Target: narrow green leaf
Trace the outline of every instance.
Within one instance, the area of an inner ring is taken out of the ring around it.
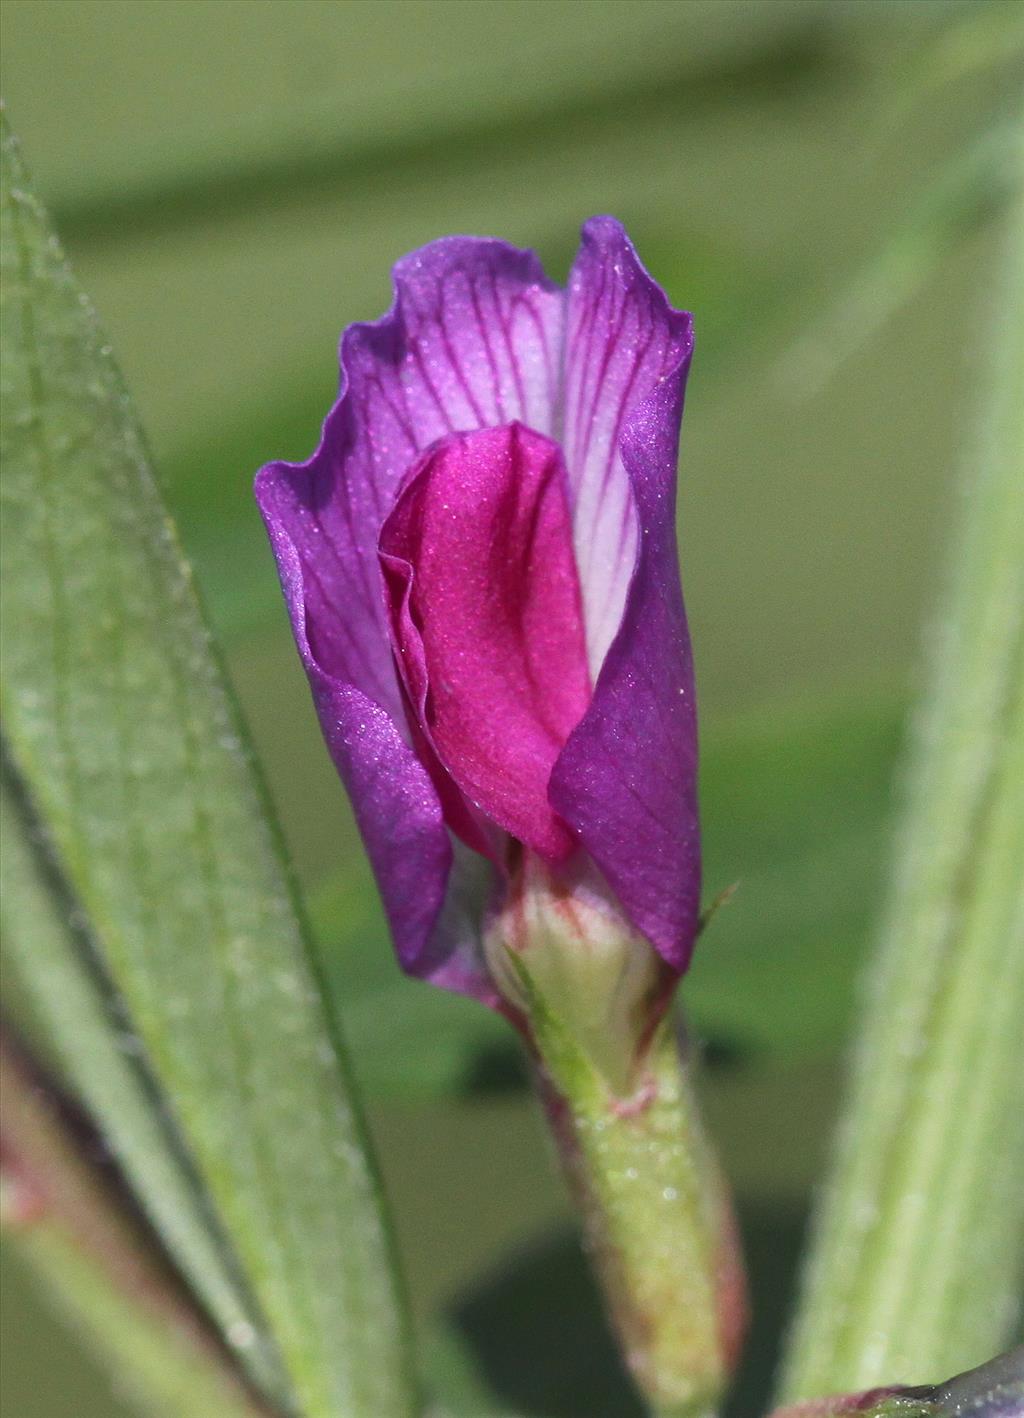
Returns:
[[[127,1206],[119,1178],[102,1162],[102,1150],[31,1060],[5,1032],[0,1041],[0,1176],[4,1230],[86,1339],[108,1360],[121,1388],[135,1399],[141,1412],[163,1418],[269,1418],[271,1413],[247,1391],[231,1361],[131,1206]]]
[[[927,696],[911,758],[904,826],[877,958],[873,966],[843,1128],[817,1228],[784,1382],[787,1402],[892,1381],[925,1382],[938,1371],[980,1363],[1008,1339],[1018,1307],[1024,1263],[1024,752],[1024,190],[1019,190],[1011,216],[1006,262],[987,338],[982,416],[968,456],[954,574],[934,648]]]
[[[45,844],[7,767],[0,804],[0,918],[4,955],[16,971],[12,996],[24,996],[49,1052],[94,1118],[102,1121],[106,1142],[135,1186],[140,1202],[182,1272],[229,1342],[239,1341],[248,1370],[267,1392],[282,1391],[283,1379],[251,1297],[247,1293],[233,1253],[218,1228],[173,1117],[140,1052],[124,1008],[104,970],[96,942],[90,939],[86,922],[46,855]]]
[[[197,607],[188,571],[156,492],[131,406],[91,308],[75,284],[45,215],[31,193],[13,141],[4,139],[4,567],[3,716],[14,762],[48,835],[52,853],[83,912],[216,1214],[282,1356],[296,1405],[307,1418],[396,1418],[412,1411],[412,1382],[390,1248],[334,1019],[325,1004],[259,787]]]

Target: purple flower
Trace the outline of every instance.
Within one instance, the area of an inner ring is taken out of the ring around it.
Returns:
[[[502,1007],[481,947],[485,919],[508,903],[529,861],[570,896],[575,882],[597,883],[675,976],[688,963],[698,923],[700,868],[696,788],[696,722],[691,655],[677,565],[674,499],[678,437],[692,338],[690,317],[671,308],[616,220],[598,216],[587,223],[566,292],[549,282],[534,255],[496,240],[454,237],[432,243],[397,263],[393,309],[378,322],[350,326],[341,341],[341,391],[314,456],[305,464],[272,463],[258,474],[256,489],[328,749],[350,793],[405,970]]]

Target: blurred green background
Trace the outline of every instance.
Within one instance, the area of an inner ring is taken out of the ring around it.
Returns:
[[[398,976],[344,796],[325,758],[249,489],[261,461],[309,454],[336,389],[339,330],[386,308],[390,263],[409,248],[446,232],[493,233],[539,249],[553,275],[565,278],[582,219],[598,210],[619,215],[672,300],[695,311],[698,339],[681,458],[681,548],[701,689],[709,897],[738,879],[741,891],[711,925],[683,994],[705,1049],[707,1108],[739,1197],[759,1309],[736,1413],[754,1413],[781,1327],[803,1215],[827,1142],[857,965],[877,910],[892,803],[893,769],[926,615],[939,581],[959,434],[969,404],[976,324],[1000,187],[999,119],[1014,87],[1021,11],[1013,0],[963,4],[916,0],[5,0],[2,84],[11,119],[83,283],[97,302],[134,393],[260,752],[347,1018],[431,1369],[472,1404],[478,1381],[512,1410],[542,1418],[625,1418],[634,1411],[613,1363],[511,1039],[485,1012]],[[8,1261],[4,1310],[4,1418],[112,1418],[121,1411],[109,1385]]]

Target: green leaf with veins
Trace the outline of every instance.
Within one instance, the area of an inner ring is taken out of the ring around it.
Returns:
[[[405,1418],[415,1407],[405,1331],[377,1190],[333,1015],[321,988],[259,784],[198,609],[189,573],[155,487],[134,412],[90,305],[77,287],[11,140],[4,132],[3,459],[4,553],[3,722],[13,766],[46,837],[47,852],[83,921],[145,1063],[253,1301],[266,1346],[280,1351],[287,1380],[271,1397],[311,1418]],[[137,1168],[131,1178],[140,1189],[157,1183]]]

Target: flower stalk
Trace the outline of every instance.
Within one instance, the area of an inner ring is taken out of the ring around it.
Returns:
[[[963,527],[946,611],[934,643],[929,689],[912,754],[898,868],[867,1000],[840,1140],[818,1222],[781,1388],[786,1402],[889,1382],[924,1382],[937,1371],[980,1363],[1012,1333],[1024,1257],[1024,937],[1024,200],[1018,198],[989,337],[987,396],[962,498]]]
[[[537,1066],[538,1083],[567,1178],[582,1221],[585,1240],[625,1362],[652,1411],[666,1418],[689,1418],[714,1412],[737,1357],[745,1324],[745,1281],[727,1190],[705,1136],[699,1116],[687,1047],[670,1016],[658,1024],[627,1076],[613,1066],[610,1071],[587,1047],[586,1039],[533,985],[521,957],[517,957]]]

